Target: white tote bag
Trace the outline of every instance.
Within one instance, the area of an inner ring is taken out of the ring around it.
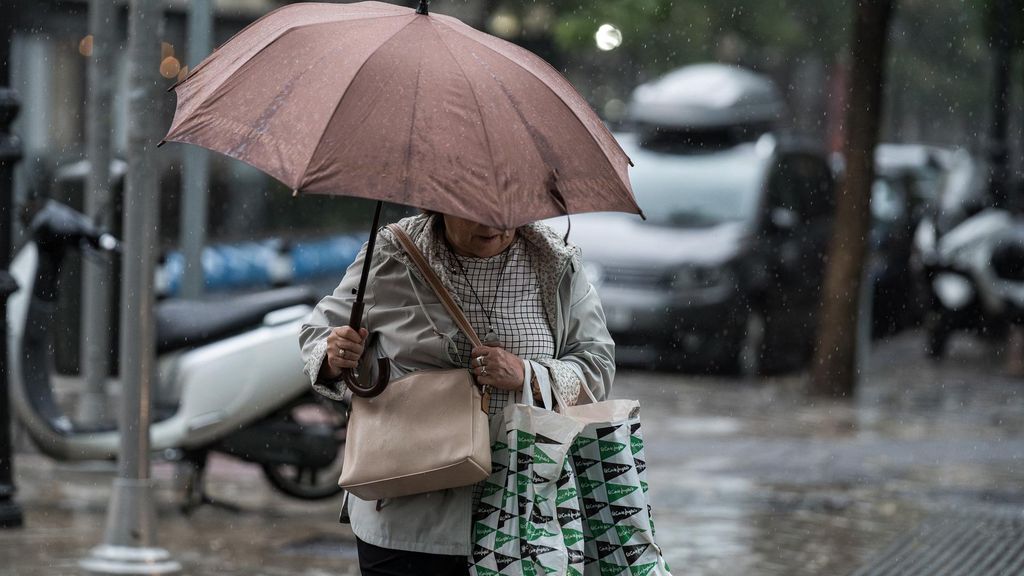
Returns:
[[[470,559],[470,573],[474,576],[519,575],[528,576],[552,574],[582,576],[584,559],[583,529],[577,489],[569,454],[571,445],[583,427],[582,423],[546,408],[535,406],[529,384],[532,380],[528,361],[522,403],[508,404],[503,413],[503,432],[492,446],[492,473],[483,484],[483,494],[473,517],[473,552]]]

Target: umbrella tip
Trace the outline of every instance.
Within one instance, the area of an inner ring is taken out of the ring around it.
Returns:
[[[420,0],[416,12],[417,14],[428,15],[428,10],[429,0]]]

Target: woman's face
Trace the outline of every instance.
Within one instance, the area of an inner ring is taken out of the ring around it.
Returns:
[[[459,255],[483,258],[494,256],[502,252],[510,246],[515,236],[515,230],[504,230],[493,228],[461,218],[449,215],[444,215],[445,232],[448,242]]]

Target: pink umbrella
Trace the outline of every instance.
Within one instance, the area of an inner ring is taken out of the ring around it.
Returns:
[[[174,119],[165,140],[199,145],[254,165],[300,193],[336,194],[399,203],[458,216],[502,229],[561,214],[601,211],[641,212],[633,197],[627,174],[629,159],[588,104],[558,72],[531,52],[475,29],[454,18],[429,12],[423,0],[418,10],[377,2],[346,4],[299,3],[273,11],[231,38],[174,88],[178,99]],[[352,326],[358,326],[362,315],[354,308]],[[361,307],[364,281],[357,300]]]

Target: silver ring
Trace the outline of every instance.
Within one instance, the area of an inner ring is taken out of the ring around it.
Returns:
[[[485,366],[481,368],[480,376],[485,376],[487,375],[487,371]]]
[[[341,359],[347,359],[347,350],[343,349],[341,349],[340,352]]]
[[[485,359],[485,356],[480,356],[476,357],[476,359],[478,366],[482,367],[486,364],[484,363]]]

